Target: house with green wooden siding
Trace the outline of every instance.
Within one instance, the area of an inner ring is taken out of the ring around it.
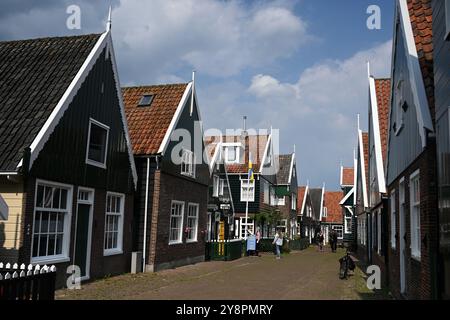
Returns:
[[[67,272],[74,273],[76,280],[92,279],[129,272],[132,246],[133,195],[137,182],[137,177],[124,110],[109,21],[105,33],[78,36],[46,38],[0,42],[0,193],[8,209],[7,220],[0,222],[0,261],[9,262],[55,265],[57,269],[57,287],[66,284]]]

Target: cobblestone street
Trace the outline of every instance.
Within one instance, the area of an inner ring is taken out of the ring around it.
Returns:
[[[273,255],[266,254],[261,257],[247,257],[231,262],[206,262],[151,274],[124,275],[105,279],[82,285],[82,290],[58,290],[56,299],[193,299],[217,299],[222,300],[235,299],[239,300],[260,299],[290,300],[305,299],[318,300],[331,299],[335,300],[350,299],[379,299],[383,297],[367,289],[363,272],[359,269],[347,280],[340,280],[338,276],[339,265],[338,260],[345,253],[341,249],[338,253],[324,252],[317,252],[316,248],[312,248],[299,252],[293,252],[283,256],[281,260],[276,260]]]

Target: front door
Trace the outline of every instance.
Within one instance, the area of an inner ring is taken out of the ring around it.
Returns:
[[[76,228],[74,252],[74,264],[80,268],[81,278],[83,280],[89,279],[91,242],[92,226],[92,215],[94,192],[93,190],[80,188],[78,192],[78,198],[76,222]]]

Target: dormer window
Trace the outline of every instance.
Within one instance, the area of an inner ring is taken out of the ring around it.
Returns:
[[[144,95],[143,95],[138,105],[140,107],[149,107],[151,104],[154,98],[154,95],[152,94],[146,94]]]
[[[323,217],[327,217],[327,207],[323,207]]]
[[[225,162],[229,164],[232,163],[239,163],[240,157],[240,145],[238,144],[234,144],[230,145],[226,145],[225,148]]]

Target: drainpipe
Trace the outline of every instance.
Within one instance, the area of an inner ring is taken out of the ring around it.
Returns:
[[[146,255],[147,235],[147,229],[148,209],[148,203],[149,183],[149,177],[150,163],[150,159],[149,156],[147,159],[146,184],[145,207],[144,220],[144,229],[143,250],[143,272],[145,272],[146,268]]]

